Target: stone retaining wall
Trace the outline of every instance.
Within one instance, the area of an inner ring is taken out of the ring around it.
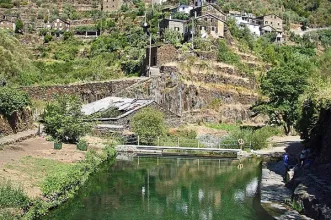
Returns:
[[[112,95],[132,85],[141,79],[135,78],[130,79],[116,80],[104,82],[95,82],[82,84],[66,85],[43,86],[21,87],[21,89],[27,92],[33,99],[42,100],[48,100],[52,99],[56,95],[68,94],[73,95],[77,95],[81,97],[84,103],[89,103]]]
[[[28,108],[27,108],[22,111],[18,112],[19,111],[14,112],[11,116],[7,117],[3,115],[0,114],[0,135],[8,135],[27,130],[33,127],[33,120],[32,111]]]

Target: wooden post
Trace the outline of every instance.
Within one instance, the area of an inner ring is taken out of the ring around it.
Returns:
[[[138,139],[138,147],[140,144],[140,138],[139,135],[137,141]]]

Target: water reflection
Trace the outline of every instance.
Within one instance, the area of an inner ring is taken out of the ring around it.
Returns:
[[[261,170],[257,161],[248,161],[243,170],[237,170],[237,161],[208,159],[166,158],[143,158],[139,157],[130,161],[118,160],[111,167],[106,167],[94,176],[82,190],[77,197],[47,217],[49,219],[72,219],[209,219],[271,219],[260,206],[259,190],[259,181]]]

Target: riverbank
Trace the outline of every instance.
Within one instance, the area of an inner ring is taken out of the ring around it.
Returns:
[[[291,189],[287,188],[286,183],[284,178],[285,174],[285,168],[282,159],[282,155],[285,153],[289,154],[290,161],[289,162],[290,166],[294,166],[297,162],[297,157],[300,153],[303,148],[301,141],[299,136],[288,136],[286,137],[275,137],[270,140],[273,142],[274,147],[257,151],[255,153],[263,158],[263,163],[261,185],[261,203],[267,212],[276,219],[298,219],[307,220],[311,219],[301,214],[296,210],[294,209],[295,204],[292,203],[292,198],[293,192]]]
[[[13,219],[17,218],[30,219],[35,219],[47,213],[50,208],[55,207],[72,197],[76,192],[87,180],[91,173],[95,172],[101,163],[114,158],[116,152],[113,146],[102,143],[102,140],[95,138],[90,138],[89,150],[85,152],[77,150],[76,145],[64,144],[62,150],[54,150],[52,142],[47,141],[43,138],[39,137],[34,137],[21,142],[7,145],[0,152],[0,192],[6,192],[5,196],[0,199],[0,219]]]

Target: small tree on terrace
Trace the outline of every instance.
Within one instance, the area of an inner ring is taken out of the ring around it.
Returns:
[[[156,138],[165,135],[166,131],[166,128],[164,122],[164,117],[163,113],[157,110],[150,108],[146,108],[136,114],[133,118],[131,122],[131,125],[134,132],[139,136],[142,143],[150,143],[156,140]]]
[[[80,99],[76,96],[65,95],[61,96],[58,96],[55,101],[50,103],[46,106],[44,115],[43,116],[46,133],[51,135],[55,139],[62,141],[73,143],[78,142],[79,138],[83,136],[91,130],[92,124],[83,120],[86,118],[81,111],[82,103]]]

